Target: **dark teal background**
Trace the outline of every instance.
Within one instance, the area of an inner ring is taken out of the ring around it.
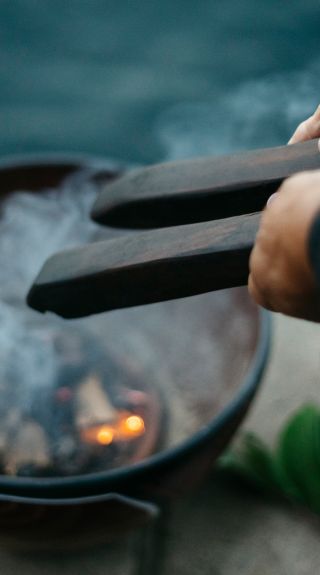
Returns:
[[[207,0],[86,0],[0,0],[0,154],[53,151],[82,151],[132,162],[150,162],[169,155],[183,155],[278,143],[286,139],[297,121],[310,112],[319,99],[320,0],[263,1]]]

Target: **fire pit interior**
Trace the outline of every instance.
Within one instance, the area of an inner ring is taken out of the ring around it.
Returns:
[[[91,223],[88,215],[96,193],[96,186],[83,178],[70,176],[58,188],[44,189],[36,194],[20,189],[3,199],[0,230],[1,254],[0,319],[0,474],[34,477],[58,477],[83,475],[135,464],[155,453],[178,445],[206,426],[234,395],[235,388],[247,372],[257,336],[258,324],[253,330],[250,316],[253,307],[242,289],[231,290],[106,314],[80,320],[66,321],[51,315],[43,316],[25,307],[25,295],[43,261],[53,252],[72,246],[131,232],[107,230]],[[233,361],[227,361],[232,353]]]
[[[52,476],[67,476],[100,471],[134,463],[142,459],[154,451],[160,443],[162,436],[164,413],[160,393],[142,378],[137,378],[124,363],[119,366],[109,353],[102,349],[97,338],[67,327],[62,332],[47,329],[37,333],[38,343],[50,347],[58,366],[54,380],[49,384],[22,390],[18,382],[7,380],[0,391],[1,474],[35,477]],[[19,391],[24,393],[24,402],[19,399]]]

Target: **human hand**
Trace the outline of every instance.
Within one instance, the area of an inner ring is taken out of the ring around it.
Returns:
[[[250,273],[248,285],[250,294],[257,303],[268,309],[288,315],[320,322],[320,299],[308,255],[308,242],[310,227],[316,215],[320,210],[320,170],[309,172],[304,172],[287,179],[282,185],[278,193],[263,212],[260,227],[250,259]]]
[[[320,322],[320,295],[316,288],[314,276],[309,262],[308,243],[310,229],[314,219],[320,210],[320,171],[301,173],[286,180],[268,204],[262,215],[260,227],[250,259],[250,272],[248,284],[250,294],[257,303],[268,309],[296,317],[307,319]],[[314,114],[304,122],[300,124],[290,140],[289,144],[314,138],[320,137],[320,105]]]
[[[319,105],[313,115],[306,120],[300,123],[293,135],[287,144],[292,144],[305,141],[319,137],[320,137],[320,105]]]

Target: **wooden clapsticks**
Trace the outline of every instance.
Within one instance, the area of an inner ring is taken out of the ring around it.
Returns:
[[[97,199],[92,211],[93,218],[104,224],[127,227],[174,227],[128,235],[118,239],[92,244],[85,247],[56,254],[46,262],[27,296],[29,305],[43,312],[49,310],[65,317],[79,317],[113,309],[133,306],[197,294],[213,290],[242,285],[247,281],[249,256],[258,227],[259,216],[251,213],[263,208],[268,197],[286,177],[298,171],[320,167],[319,141],[314,140],[300,144],[257,151],[221,158],[205,158],[155,166],[128,173],[107,185]]]

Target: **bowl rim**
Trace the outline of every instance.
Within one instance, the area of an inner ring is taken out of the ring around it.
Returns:
[[[196,450],[199,445],[211,439],[250,402],[260,384],[265,367],[269,356],[271,344],[271,314],[265,310],[257,309],[257,315],[258,332],[255,349],[250,360],[250,365],[235,394],[212,420],[191,436],[177,445],[160,452],[153,454],[141,461],[131,465],[110,470],[68,477],[38,477],[31,478],[0,475],[0,500],[2,494],[16,496],[21,492],[24,497],[38,499],[43,498],[42,492],[46,492],[45,499],[56,499],[58,495],[48,495],[48,490],[52,491],[75,488],[84,490],[89,485],[102,495],[108,488],[109,483],[114,491],[114,482],[132,480],[151,471],[156,471],[189,455]],[[1,173],[7,169],[20,170],[27,168],[42,168],[47,165],[59,168],[71,165],[71,173],[84,172],[84,177],[91,177],[102,170],[118,173],[119,166],[106,159],[82,154],[54,153],[45,154],[41,153],[3,157],[0,161],[0,190],[1,188]],[[61,175],[61,181],[65,180],[65,175]],[[67,495],[58,499],[68,499]],[[43,187],[47,186],[44,181]]]

